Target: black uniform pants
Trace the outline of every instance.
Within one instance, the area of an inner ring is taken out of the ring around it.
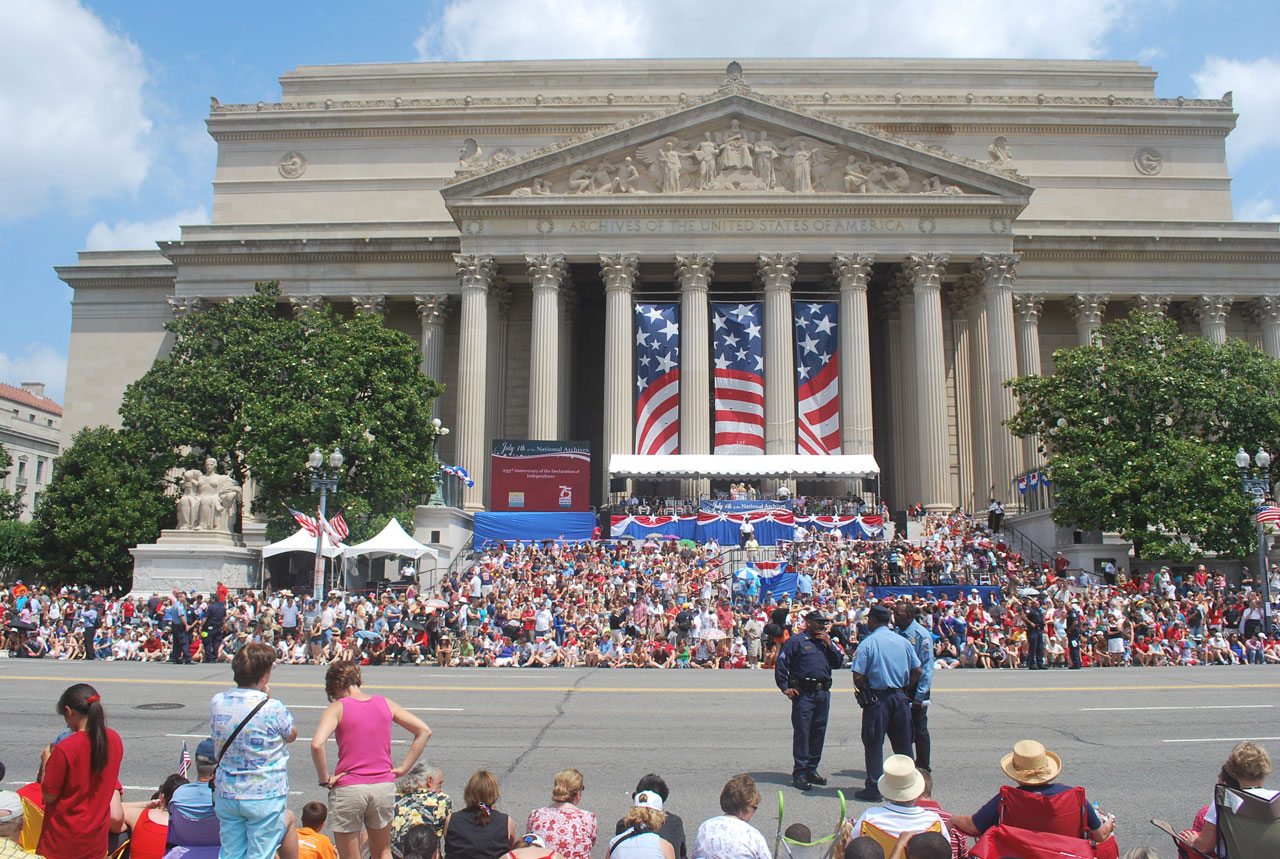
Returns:
[[[204,650],[204,662],[209,663],[213,663],[217,661],[219,651],[223,638],[223,634],[221,631],[215,632],[211,631],[206,635]]]
[[[191,663],[189,634],[184,624],[175,622],[171,624],[172,646],[170,661],[176,663]]]
[[[914,757],[917,767],[928,771],[931,770],[931,740],[928,727],[928,710],[926,706],[916,707],[909,704],[911,710],[913,742],[915,753]]]
[[[1033,629],[1027,631],[1028,653],[1028,668],[1045,668],[1045,653],[1044,634],[1043,630]]]
[[[83,631],[83,641],[85,653],[84,659],[93,661],[96,657],[94,641],[95,635],[95,630],[87,627]]]
[[[909,701],[903,691],[879,693],[878,701],[863,708],[861,736],[864,747],[866,779],[865,786],[870,791],[878,791],[878,779],[883,773],[883,743],[887,734],[895,754],[912,755],[913,727]]]
[[[802,776],[816,773],[822,756],[829,713],[830,693],[826,689],[809,692],[800,692],[799,696],[792,700],[793,752],[793,776]]]
[[[1081,669],[1083,666],[1079,635],[1068,633],[1068,644],[1070,663],[1070,667],[1076,669]]]

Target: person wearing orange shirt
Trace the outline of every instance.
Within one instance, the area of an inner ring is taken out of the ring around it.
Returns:
[[[327,819],[328,809],[324,802],[312,801],[303,806],[301,817],[303,826],[298,830],[298,859],[336,859],[336,850],[330,839],[321,833]]]

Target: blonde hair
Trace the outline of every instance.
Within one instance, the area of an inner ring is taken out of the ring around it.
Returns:
[[[571,802],[575,796],[583,790],[584,784],[583,774],[575,768],[570,768],[561,771],[555,775],[552,799],[556,802]]]
[[[1270,773],[1272,769],[1271,759],[1264,749],[1251,741],[1244,741],[1235,746],[1231,752],[1224,766],[1225,771],[1239,782],[1256,782],[1260,785]]]
[[[623,820],[624,826],[639,826],[656,833],[665,822],[666,812],[645,806],[634,806],[628,811]]]

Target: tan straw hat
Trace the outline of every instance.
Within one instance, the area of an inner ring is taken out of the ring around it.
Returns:
[[[1001,761],[1001,768],[1012,779],[1020,784],[1033,785],[1045,784],[1054,781],[1061,772],[1062,764],[1060,757],[1055,753],[1047,751],[1041,743],[1029,740],[1017,742],[1012,753],[1003,757]]]
[[[882,774],[877,781],[878,790],[886,799],[897,802],[910,802],[915,800],[923,793],[925,785],[924,778],[917,769],[914,760],[906,755],[894,754],[884,761]]]

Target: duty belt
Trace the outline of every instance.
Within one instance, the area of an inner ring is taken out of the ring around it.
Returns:
[[[803,692],[821,691],[830,690],[832,683],[831,679],[809,678],[793,678],[791,681],[791,687]]]
[[[869,691],[877,695],[883,695],[896,693],[904,691],[902,688],[887,688],[883,689],[869,689]]]

